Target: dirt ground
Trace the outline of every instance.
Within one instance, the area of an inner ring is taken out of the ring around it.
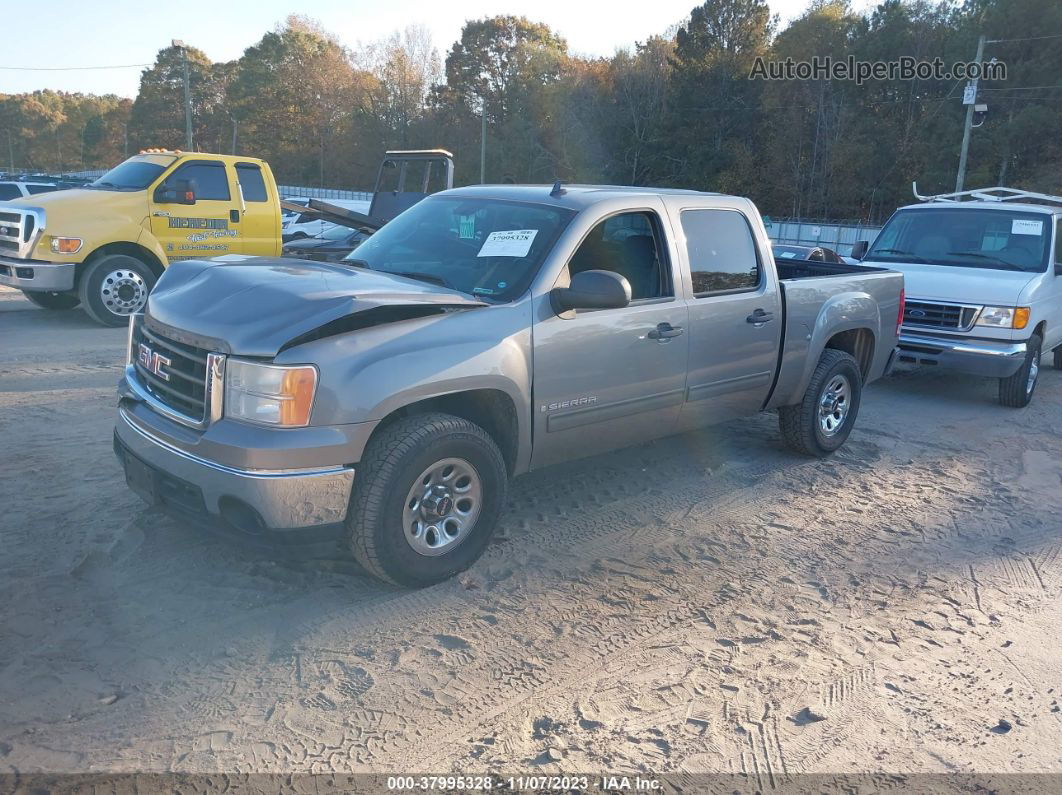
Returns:
[[[1062,373],[1046,366],[1032,406],[1017,411],[997,405],[995,382],[936,372],[902,373],[870,387],[848,446],[827,461],[807,460],[784,451],[771,415],[537,473],[515,482],[508,515],[484,558],[461,578],[416,593],[382,586],[344,562],[289,562],[240,548],[147,510],[126,487],[110,446],[125,331],[97,328],[80,312],[39,311],[14,291],[0,291],[0,773],[103,771],[451,771],[743,773],[764,790],[805,772],[1062,772],[1060,627],[1062,623]]]

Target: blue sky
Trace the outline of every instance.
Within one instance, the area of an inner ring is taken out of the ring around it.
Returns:
[[[289,0],[230,0],[226,2],[134,3],[111,0],[40,0],[32,5],[34,18],[45,23],[46,35],[6,36],[0,57],[0,67],[88,67],[151,63],[157,50],[178,38],[204,51],[214,61],[232,60],[288,15],[297,11],[318,19],[346,45],[375,41],[414,22],[428,27],[443,58],[466,20],[504,13],[522,15],[547,23],[566,38],[574,52],[601,56],[663,31],[687,15],[697,0],[655,0],[635,3],[628,0],[464,0],[449,4],[434,0],[316,0],[312,3],[294,3]],[[16,93],[44,88],[135,96],[142,67],[69,71],[22,71],[0,68],[0,93]],[[785,21],[799,15],[807,5],[807,0],[768,0],[773,11]],[[868,0],[856,0],[856,8],[866,7]]]

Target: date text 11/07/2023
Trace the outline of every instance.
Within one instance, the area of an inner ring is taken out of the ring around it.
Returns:
[[[538,775],[516,776],[486,775],[422,775],[418,776],[388,776],[386,789],[394,791],[485,791],[495,789],[513,791],[584,791],[596,789],[602,791],[632,791],[653,792],[661,789],[661,782],[654,778],[644,778],[639,776],[607,775]]]

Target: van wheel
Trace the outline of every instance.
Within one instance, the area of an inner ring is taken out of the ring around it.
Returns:
[[[41,308],[49,310],[68,310],[77,307],[80,302],[78,295],[74,292],[57,292],[23,291],[23,295],[31,302]]]
[[[999,400],[1001,404],[1008,407],[1021,408],[1028,405],[1035,390],[1038,379],[1041,357],[1042,340],[1040,336],[1034,335],[1028,340],[1026,357],[1022,365],[1014,375],[999,380]],[[1055,362],[1057,367],[1058,358],[1056,354]]]
[[[107,326],[123,326],[128,324],[129,316],[143,311],[148,295],[156,280],[154,273],[143,261],[129,255],[113,254],[103,256],[93,261],[82,274],[79,286],[80,301],[88,315],[98,323]]]
[[[861,400],[862,376],[857,362],[850,354],[836,349],[826,349],[820,359],[800,404],[779,408],[779,425],[784,442],[793,450],[811,456],[824,457],[841,447],[848,437],[856,420]]]
[[[407,417],[382,430],[369,444],[357,469],[347,522],[352,554],[367,571],[379,578],[402,586],[421,587],[440,582],[469,567],[480,557],[492,535],[506,497],[507,477],[505,462],[497,445],[482,428],[464,419],[447,414],[433,413]]]

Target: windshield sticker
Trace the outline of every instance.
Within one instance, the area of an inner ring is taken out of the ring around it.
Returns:
[[[780,258],[795,258],[795,255],[796,256],[794,252],[781,252],[779,255]]]
[[[472,292],[475,294],[484,294],[491,295],[495,292],[493,289],[481,287],[475,287]]]
[[[1042,233],[1043,225],[1043,221],[1038,221],[1019,219],[1012,220],[1011,235],[1029,235],[1040,236]]]
[[[527,256],[538,230],[532,229],[528,230],[519,230],[497,231],[489,234],[476,257],[514,257],[518,258]]]
[[[459,235],[460,239],[475,239],[475,215],[470,215],[468,216],[459,216]]]

